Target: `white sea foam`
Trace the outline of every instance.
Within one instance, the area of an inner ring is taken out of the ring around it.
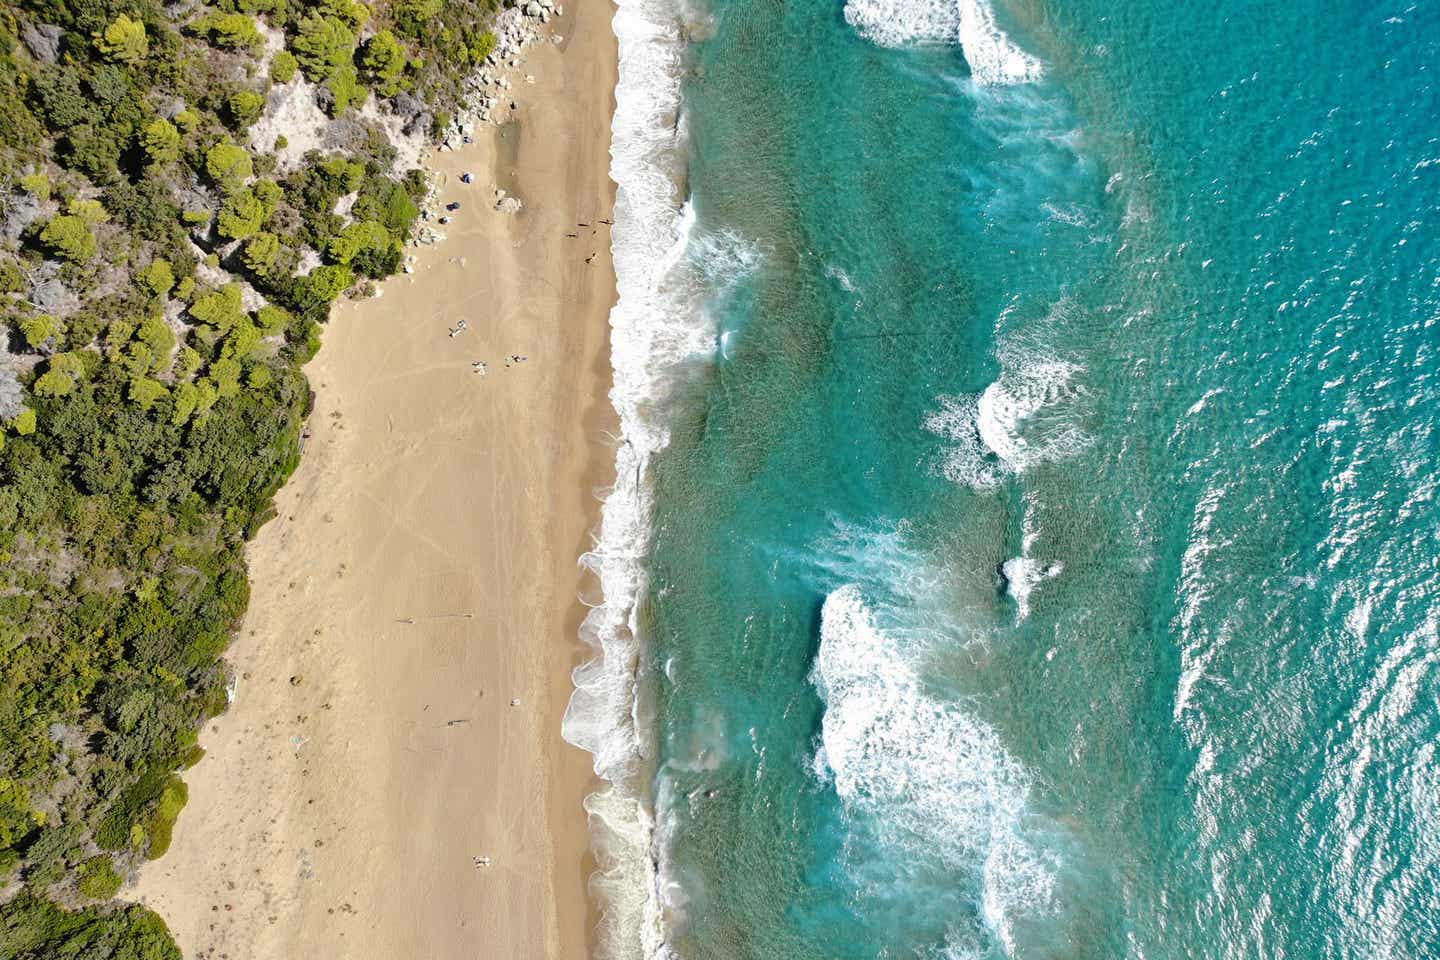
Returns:
[[[588,614],[580,632],[597,656],[574,672],[575,689],[562,724],[565,739],[593,753],[595,772],[609,784],[586,800],[599,866],[592,883],[602,902],[600,952],[603,957],[628,960],[666,956],[664,917],[668,886],[655,829],[656,815],[645,789],[648,758],[653,755],[638,603],[647,586],[644,561],[650,537],[651,497],[649,475],[652,456],[669,442],[664,413],[679,372],[714,353],[717,338],[691,304],[687,250],[696,215],[682,198],[684,124],[680,103],[685,14],[673,0],[620,0],[612,23],[620,55],[612,126],[611,175],[617,186],[611,243],[619,298],[610,315],[613,376],[611,401],[619,417],[622,441],[616,451],[616,481],[603,506],[596,545],[580,561],[599,578],[603,601]]]
[[[1033,82],[1043,77],[1045,64],[1020,48],[998,24],[993,8],[984,0],[849,0],[844,9],[845,19],[870,41],[886,46],[937,43],[959,44],[976,83],[987,86]]]
[[[1039,464],[1072,456],[1085,448],[1091,440],[1080,426],[1074,402],[1082,395],[1074,380],[1082,368],[1077,364],[1021,349],[1009,348],[1000,350],[1001,375],[977,396],[943,396],[938,399],[939,409],[928,416],[923,424],[927,430],[950,441],[940,472],[950,480],[983,490],[995,487],[1007,474],[1018,474]]]
[[[926,692],[912,665],[909,647],[879,626],[857,587],[851,584],[829,594],[822,609],[821,642],[811,677],[825,705],[817,763],[822,763],[846,810],[898,856],[939,858],[947,867],[973,877],[978,885],[977,905],[993,937],[1009,952],[1013,949],[1013,925],[1022,910],[1046,910],[1054,901],[1055,863],[1022,835],[1031,780],[1022,765],[1010,756],[994,730],[959,706]]]
[[[1063,568],[1061,564],[1057,563],[1047,565],[1031,557],[1023,556],[1006,560],[1001,567],[1005,578],[1007,592],[1017,604],[1019,620],[1028,618],[1030,611],[1030,597],[1037,586],[1045,580],[1059,575]]]

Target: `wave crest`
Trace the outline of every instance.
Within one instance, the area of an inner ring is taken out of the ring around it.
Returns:
[[[1008,752],[991,726],[927,692],[910,663],[903,643],[879,628],[857,585],[846,585],[827,596],[822,609],[820,645],[811,679],[825,705],[816,767],[832,781],[846,813],[901,857],[938,858],[946,867],[969,876],[976,884],[976,906],[991,935],[1011,952],[1014,922],[1021,909],[1044,909],[1054,901],[1055,866],[1021,834],[1031,782],[1027,771]]]
[[[923,421],[924,429],[951,442],[939,467],[943,477],[981,491],[997,487],[1007,475],[1020,474],[1037,465],[1073,456],[1089,446],[1090,438],[1078,424],[1074,403],[1083,393],[1073,380],[1084,369],[1075,363],[1017,350],[1006,350],[1001,352],[1001,375],[978,395],[938,397],[939,408]]]
[[[983,0],[849,0],[844,9],[845,20],[867,39],[884,46],[901,46],[929,43],[959,44],[976,83],[988,86],[1036,82],[1044,76],[1044,62],[1022,50],[998,25],[993,8]]]

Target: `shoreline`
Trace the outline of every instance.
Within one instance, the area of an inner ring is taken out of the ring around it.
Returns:
[[[615,187],[607,173],[617,64],[610,3],[574,3],[554,25],[564,40],[528,49],[519,73],[537,78],[516,92],[520,107],[511,123],[479,127],[473,145],[426,155],[442,201],[462,201],[444,241],[414,249],[414,272],[385,281],[380,298],[339,304],[324,332],[325,344],[306,371],[317,397],[301,466],[277,497],[278,514],[249,546],[252,604],[228,658],[238,681],[236,702],[201,733],[208,756],[184,775],[192,791],[169,854],[146,867],[131,895],[164,916],[187,957],[285,958],[308,951],[340,956],[588,956],[598,914],[586,891],[593,865],[582,798],[596,787],[589,756],[559,738],[574,667],[590,655],[578,638],[589,575],[575,561],[592,546],[601,508],[596,492],[614,478],[608,320],[616,289],[606,231],[571,239],[576,223],[611,217]],[[525,204],[516,215],[494,211],[492,183]],[[469,325],[457,338],[446,334],[462,316]]]

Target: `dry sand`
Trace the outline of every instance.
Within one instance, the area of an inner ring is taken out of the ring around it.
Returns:
[[[375,958],[379,960],[576,957],[587,954],[586,831],[580,799],[590,786],[589,759],[558,736],[572,666],[581,658],[578,560],[598,519],[597,489],[610,480],[607,319],[614,292],[607,227],[614,195],[607,171],[615,59],[609,2],[571,0],[555,27],[566,42],[532,47],[517,82],[518,123],[480,129],[472,148],[435,155],[433,167],[448,177],[441,199],[463,202],[442,244],[420,250],[416,273],[386,282],[381,299],[340,305],[327,328],[324,347],[307,371],[318,396],[301,467],[278,497],[279,515],[249,548],[254,590],[248,617],[228,656],[240,681],[233,708],[203,731],[207,756],[186,775],[191,794],[169,854],[144,870],[133,895],[164,915],[188,958]],[[525,202],[514,217],[491,209],[496,183]],[[474,359],[489,364],[486,377],[471,373]],[[446,334],[463,317],[466,333]],[[529,358],[507,369],[505,356]]]

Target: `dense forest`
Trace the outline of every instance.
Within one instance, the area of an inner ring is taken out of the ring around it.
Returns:
[[[225,0],[212,4],[142,0],[38,0],[0,4],[0,958],[178,958],[161,918],[113,899],[140,862],[163,855],[187,793],[182,771],[200,758],[197,729],[228,703],[222,654],[248,605],[244,544],[272,514],[271,497],[296,465],[310,391],[300,368],[317,351],[331,303],[398,269],[427,188],[420,171],[398,169],[397,135],[434,136],[450,127],[468,75],[493,47],[491,0]],[[324,121],[285,128],[286,112]]]

